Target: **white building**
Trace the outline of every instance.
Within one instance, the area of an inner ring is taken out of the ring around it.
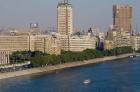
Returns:
[[[61,46],[63,50],[68,51],[77,51],[75,52],[79,51],[78,52],[82,51],[86,49],[96,49],[96,45],[97,41],[96,37],[88,35],[73,35],[69,36],[61,36]]]
[[[79,36],[75,35],[77,36],[72,36],[71,35],[70,40],[69,44],[70,43],[69,45],[70,51],[82,51],[86,49],[96,49],[96,37],[86,36],[82,35],[84,36]]]
[[[100,32],[99,35],[100,42],[104,42],[105,38],[105,33],[104,32]]]
[[[0,49],[0,65],[3,64],[1,65],[5,64],[9,64],[9,50]]]
[[[134,35],[136,36],[132,36],[132,45],[133,49],[137,51],[139,48],[140,50],[140,35]]]

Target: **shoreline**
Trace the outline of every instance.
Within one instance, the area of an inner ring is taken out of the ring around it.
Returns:
[[[49,72],[63,69],[75,67],[86,65],[100,63],[104,62],[108,62],[112,60],[114,60],[126,58],[132,55],[136,55],[133,53],[129,54],[125,54],[116,56],[110,56],[102,58],[98,58],[89,60],[81,61],[73,62],[69,63],[61,64],[50,66],[35,68],[28,69],[26,70],[11,72],[4,73],[0,73],[0,80],[9,78],[22,76],[35,74],[42,73],[49,73]]]

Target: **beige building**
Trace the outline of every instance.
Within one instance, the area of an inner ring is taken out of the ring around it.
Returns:
[[[58,38],[54,35],[38,35],[36,36],[35,37],[35,51],[40,51],[51,54],[56,54],[57,55],[61,53],[61,43],[59,39],[60,38]]]
[[[63,40],[61,40],[61,43],[62,49],[68,51],[79,51],[77,52],[82,51],[86,49],[96,49],[96,44],[97,40],[96,37],[85,35],[72,35],[70,36],[64,36],[62,37],[61,35],[61,39],[63,38]]]
[[[73,14],[72,7],[71,3],[70,5],[68,1],[64,0],[64,1],[59,3],[57,7],[57,30],[59,34],[64,35],[69,35],[73,33]]]
[[[60,35],[59,37],[61,41],[61,49],[67,51],[69,51],[69,42],[70,36],[66,35]]]
[[[115,31],[117,32],[115,40],[115,46],[117,47],[130,46],[131,46],[131,34],[129,32],[123,31],[123,29]]]
[[[23,36],[0,36],[0,49],[7,49],[11,51],[11,52],[18,51],[30,51],[28,50],[34,51],[34,49],[32,45],[33,45],[32,37],[31,37],[27,35],[26,36],[22,35]]]
[[[20,35],[18,36],[0,36],[0,49],[6,49],[10,50],[10,53],[17,51],[40,51],[45,52],[51,54],[60,54],[61,49],[60,46],[60,40],[55,37],[51,35],[44,35],[46,36],[42,35]]]
[[[140,35],[134,35],[136,36],[132,36],[132,45],[133,49],[137,51],[139,48],[140,50]]]
[[[69,45],[70,51],[82,51],[86,49],[96,49],[96,40],[97,42],[96,37],[86,36],[82,35],[84,36],[71,36],[70,39]]]
[[[9,61],[9,50],[0,49],[0,65],[7,64],[11,63]]]
[[[106,50],[110,50],[114,48],[115,46],[113,45],[115,45],[113,40],[105,40],[104,43],[104,49]]]

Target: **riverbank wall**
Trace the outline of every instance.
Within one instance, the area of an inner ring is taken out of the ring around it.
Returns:
[[[94,59],[85,61],[81,61],[68,63],[55,65],[53,66],[49,66],[37,68],[34,68],[25,70],[12,72],[4,73],[0,73],[0,79],[4,79],[9,78],[22,76],[34,74],[43,73],[48,73],[52,71],[63,69],[68,68],[76,67],[85,65],[98,63],[105,62],[113,60],[126,58],[132,55],[134,55],[132,52],[131,54],[127,54],[115,56],[111,56],[107,57]]]

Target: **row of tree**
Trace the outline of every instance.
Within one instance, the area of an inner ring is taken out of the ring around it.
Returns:
[[[130,47],[118,47],[110,50],[101,51],[92,49],[87,49],[81,52],[76,52],[66,51],[62,51],[61,55],[47,55],[39,56],[32,58],[32,62],[33,66],[38,67],[38,66],[51,65],[49,64],[54,65],[64,63],[71,62],[82,61],[92,59],[105,57],[103,56],[111,56],[124,54],[128,53],[132,53],[133,51],[134,50]]]
[[[140,49],[139,49],[135,52],[140,53]]]
[[[36,67],[50,65],[54,65],[58,64],[71,62],[82,61],[92,59],[105,57],[103,56],[111,56],[123,54],[134,52],[133,51],[131,47],[117,47],[119,48],[115,48],[110,50],[105,50],[103,51],[91,49],[87,49],[81,52],[64,51],[61,51],[61,55],[51,55],[37,51],[33,52],[27,51],[21,51],[15,52],[10,56],[11,62],[11,63],[27,61],[29,60],[31,61],[33,66]]]
[[[33,66],[37,67],[39,66],[50,65],[54,65],[64,63],[79,61],[87,60],[90,59],[99,58],[103,57],[103,55],[101,51],[89,49],[87,49],[82,52],[76,52],[66,51],[62,51],[61,55],[45,55],[37,56],[33,58],[32,57],[32,62]]]
[[[34,57],[38,56],[39,54],[39,56],[44,55],[48,55],[46,54],[45,54],[39,51],[32,51],[34,52],[28,51],[15,51],[17,52],[13,52],[10,56],[10,63],[21,63],[25,61],[29,61]]]
[[[105,57],[106,56],[114,56],[128,53],[132,53],[133,51],[132,47],[130,46],[125,46],[123,47],[119,47],[109,50],[104,50],[103,52]]]

